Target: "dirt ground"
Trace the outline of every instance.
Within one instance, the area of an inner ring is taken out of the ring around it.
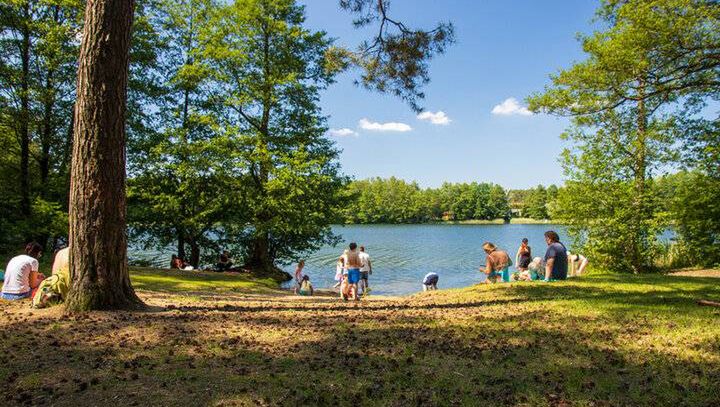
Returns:
[[[720,278],[720,269],[694,269],[692,270],[683,270],[671,273],[671,275],[680,276],[699,277],[703,277]]]
[[[134,279],[136,287],[176,287],[174,291],[138,289],[138,294],[149,305],[146,312],[97,312],[67,316],[61,307],[42,310],[29,309],[28,302],[0,302],[0,405],[109,406],[372,406],[519,405],[523,406],[720,405],[720,310],[696,305],[695,298],[720,299],[716,280],[667,276],[597,276],[559,283],[517,283],[430,292],[408,297],[373,298],[345,303],[332,296],[296,297],[284,291],[235,287],[229,281],[223,292],[200,286],[212,276],[177,276],[172,280],[162,280],[162,275]]]

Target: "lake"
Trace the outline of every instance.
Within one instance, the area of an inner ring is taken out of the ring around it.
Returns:
[[[432,270],[440,275],[438,288],[462,287],[481,282],[485,275],[478,272],[478,267],[484,263],[485,256],[481,246],[483,242],[489,241],[506,250],[513,259],[522,238],[527,237],[533,250],[533,256],[543,256],[546,246],[543,235],[545,231],[553,229],[559,232],[562,240],[567,240],[564,227],[550,224],[530,225],[511,224],[507,225],[464,225],[429,224],[425,225],[361,225],[333,226],[334,232],[343,237],[343,243],[335,247],[324,247],[307,257],[305,270],[316,288],[329,288],[334,285],[335,265],[344,248],[352,241],[365,246],[372,259],[373,271],[370,281],[373,294],[384,295],[405,295],[420,291],[422,278]],[[141,250],[130,245],[129,254],[131,261],[141,260],[157,266],[167,267],[173,248],[163,251],[149,251]],[[293,264],[282,268],[292,274],[295,268]]]
[[[527,237],[533,250],[533,256],[543,256],[545,251],[544,232],[553,228],[561,234],[561,239],[566,238],[563,227],[555,225],[444,225],[431,224],[427,225],[357,225],[333,227],[334,232],[342,236],[345,246],[353,241],[365,246],[372,259],[373,271],[370,281],[373,294],[388,295],[403,295],[413,293],[422,289],[421,281],[427,272],[434,271],[440,275],[439,288],[462,287],[481,282],[485,275],[478,272],[479,265],[484,264],[485,255],[481,247],[483,242],[489,241],[508,251],[513,260],[522,238]],[[337,259],[342,253],[344,246],[326,247],[307,257],[305,270],[316,288],[329,288],[334,285],[335,266]],[[295,265],[283,268],[293,274]]]

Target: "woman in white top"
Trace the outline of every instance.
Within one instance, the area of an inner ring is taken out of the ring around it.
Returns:
[[[39,271],[39,264],[38,260],[42,254],[42,247],[36,242],[27,243],[25,250],[26,254],[17,256],[11,259],[6,268],[1,298],[7,300],[18,300],[30,297],[33,289],[37,288],[43,278]]]

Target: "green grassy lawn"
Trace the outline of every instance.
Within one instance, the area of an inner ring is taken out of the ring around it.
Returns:
[[[344,303],[332,298],[298,298],[273,289],[268,283],[235,276],[142,270],[133,270],[132,280],[151,310],[144,312],[97,312],[79,316],[65,316],[60,309],[30,310],[26,304],[0,302],[0,379],[4,404],[95,405],[177,405],[181,406],[278,405],[402,406],[415,405],[572,405],[583,406],[633,405],[711,406],[720,404],[720,308],[697,306],[697,299],[720,301],[720,279],[660,275],[638,276],[598,274],[558,283],[517,283],[438,291],[411,296]]]
[[[222,273],[174,270],[137,267],[131,267],[130,273],[133,286],[138,290],[144,290],[156,292],[170,292],[174,293],[203,292],[224,293],[228,292],[245,293],[273,293],[279,285],[272,279],[257,279],[246,275],[234,273]]]

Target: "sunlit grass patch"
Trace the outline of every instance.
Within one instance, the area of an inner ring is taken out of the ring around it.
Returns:
[[[253,278],[245,275],[237,274],[204,272],[164,269],[141,268],[133,267],[130,274],[133,287],[143,290],[166,292],[188,292],[207,291],[261,293],[269,293],[278,287],[277,283],[270,278],[262,279]]]

